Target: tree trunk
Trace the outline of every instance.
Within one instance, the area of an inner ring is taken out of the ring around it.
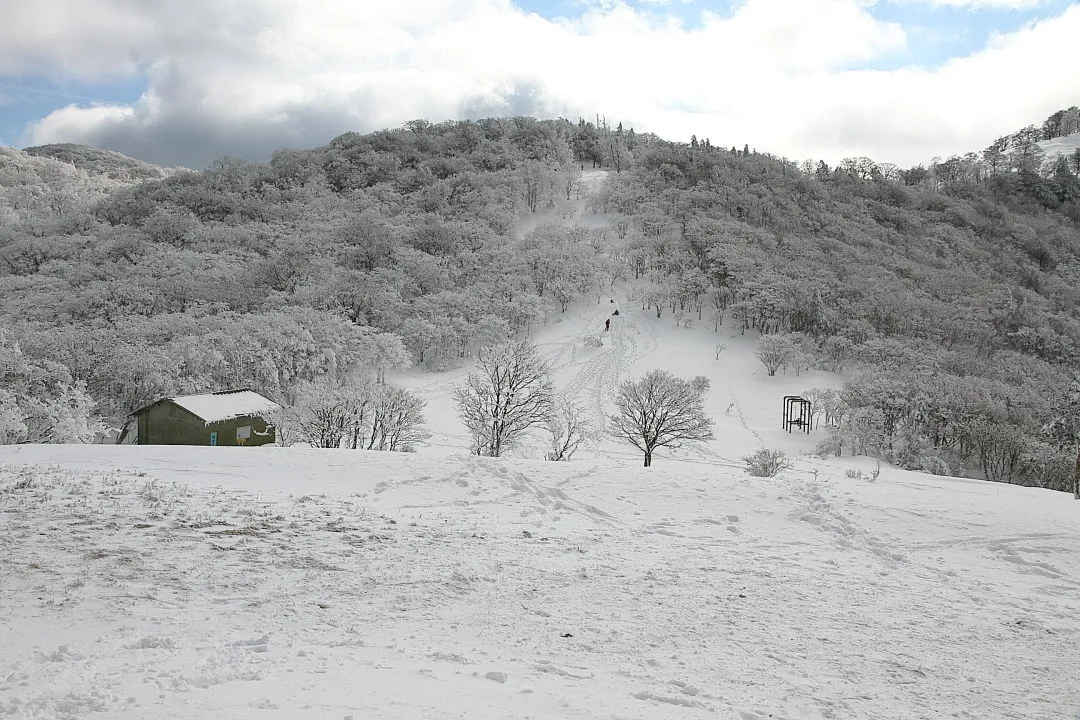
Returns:
[[[651,467],[652,453],[651,451],[645,451],[644,458],[644,467]]]
[[[1080,448],[1078,450],[1073,480],[1073,491],[1075,500],[1080,500]]]

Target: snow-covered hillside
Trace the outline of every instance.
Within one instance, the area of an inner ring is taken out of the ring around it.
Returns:
[[[1037,144],[1044,154],[1045,163],[1051,166],[1055,163],[1058,157],[1063,155],[1067,157],[1073,155],[1080,146],[1080,131],[1072,134],[1048,140],[1041,141]]]
[[[616,382],[660,366],[684,377],[706,373],[712,380],[707,409],[717,422],[714,443],[660,454],[648,470],[635,450],[600,434],[569,463],[542,462],[543,436],[535,435],[505,459],[472,457],[449,394],[465,372],[400,377],[427,399],[431,442],[413,455],[286,448],[19,446],[0,449],[0,717],[22,718],[674,718],[717,717],[735,720],[846,718],[1073,718],[1080,713],[1076,659],[1080,634],[1080,506],[1066,494],[886,469],[872,482],[867,458],[822,461],[808,454],[818,438],[780,430],[781,396],[838,381],[825,374],[767,377],[736,328],[682,327],[617,297],[580,303],[536,335],[565,396],[585,403],[601,430]],[[797,457],[794,467],[776,479],[750,478],[738,458],[758,447],[778,447]],[[614,306],[620,310],[610,333],[601,331]]]

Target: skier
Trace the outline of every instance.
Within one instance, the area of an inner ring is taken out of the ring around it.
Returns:
[[[610,328],[610,316],[605,322],[605,331],[608,331]]]

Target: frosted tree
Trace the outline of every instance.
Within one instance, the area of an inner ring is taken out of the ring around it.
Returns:
[[[1055,443],[1076,453],[1076,462],[1072,482],[1072,488],[1074,499],[1080,500],[1080,373],[1073,378],[1064,397],[1060,399],[1055,408],[1055,417],[1043,427],[1043,433],[1052,439]]]
[[[25,441],[28,435],[28,428],[25,422],[25,415],[18,403],[16,397],[6,390],[0,389],[0,444],[17,444]]]
[[[837,419],[835,425],[830,425],[826,438],[818,447],[818,453],[824,457],[833,454],[839,457],[846,446],[852,455],[868,454],[879,455],[888,444],[889,435],[885,428],[885,419],[881,410],[873,407],[862,407],[848,410]]]
[[[789,337],[780,335],[763,335],[758,340],[755,347],[755,355],[765,367],[769,376],[774,376],[778,368],[788,363],[794,358],[795,352],[794,344]]]
[[[99,420],[92,413],[95,401],[86,393],[84,383],[73,380],[67,368],[55,362],[28,357],[23,352],[13,333],[0,326],[0,441],[5,444],[26,443],[89,443],[100,428]]]
[[[357,449],[363,447],[362,440],[371,421],[372,392],[370,380],[362,379],[350,380],[343,383],[332,382],[328,377],[316,381],[300,383],[296,390],[297,402],[281,419],[290,426],[288,432],[316,447]]]
[[[385,377],[387,370],[400,370],[408,368],[412,362],[411,358],[400,337],[391,333],[379,333],[375,338],[377,350],[376,358],[377,376],[378,382],[385,383]]]
[[[498,458],[502,451],[529,428],[545,423],[551,415],[554,395],[548,368],[531,342],[524,340],[485,347],[480,350],[476,371],[469,374],[466,383],[454,392],[459,413],[472,435],[474,453]]]
[[[704,414],[703,397],[710,384],[707,378],[699,376],[692,381],[686,381],[661,370],[655,370],[636,381],[626,381],[619,386],[616,402],[618,413],[611,417],[612,434],[631,443],[644,453],[644,466],[650,468],[654,451],[661,447],[677,448],[685,441],[705,441],[713,438],[712,420]]]
[[[283,406],[269,412],[264,416],[267,423],[275,428],[276,444],[283,447],[288,447],[299,441],[306,439],[299,426],[299,419],[296,410],[291,407]]]

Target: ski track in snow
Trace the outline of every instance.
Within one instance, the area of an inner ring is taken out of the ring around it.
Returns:
[[[625,378],[632,363],[656,348],[655,337],[647,328],[643,330],[628,313],[614,317],[611,329],[603,332],[605,344],[598,348],[575,350],[583,345],[587,337],[575,337],[572,341],[574,350],[570,357],[585,356],[582,361],[574,366],[580,368],[559,394],[567,402],[574,401],[580,403],[587,411],[593,430],[600,435],[608,430],[608,418],[614,408],[614,399],[619,385]],[[565,345],[554,351],[549,361],[558,369],[567,367]],[[592,444],[598,442],[594,436]]]

